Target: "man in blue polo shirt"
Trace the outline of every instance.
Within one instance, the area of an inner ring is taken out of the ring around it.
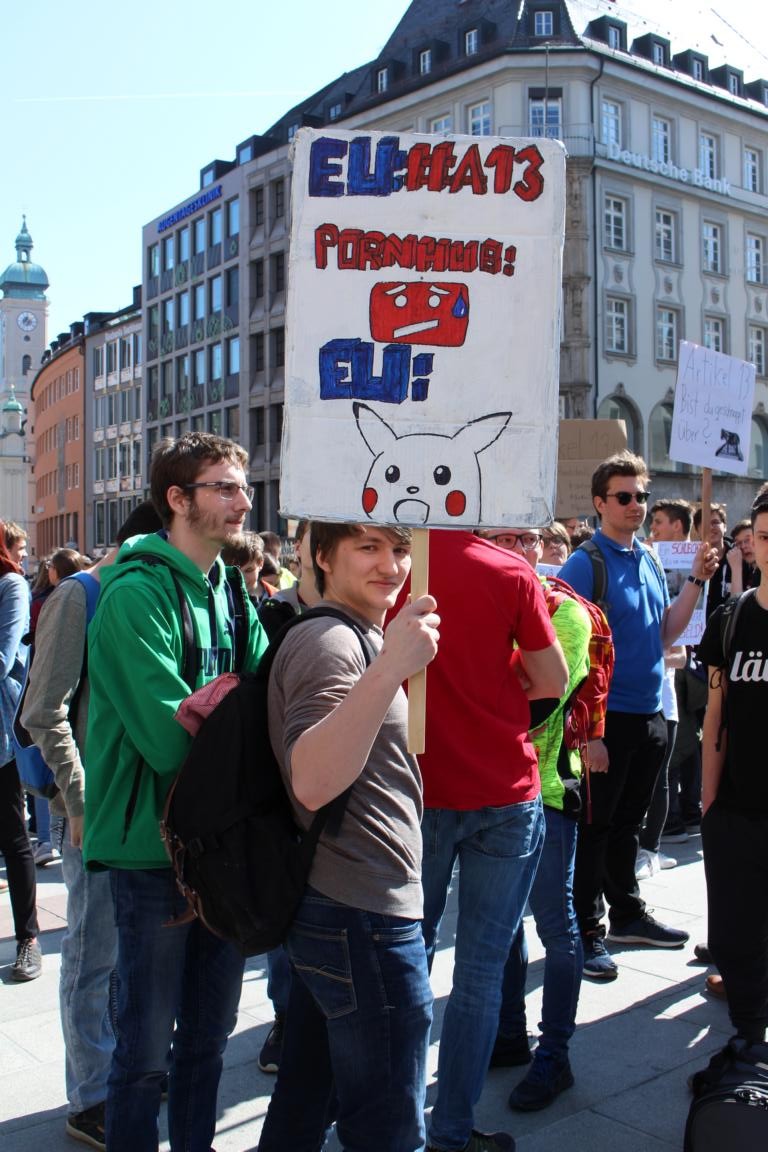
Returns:
[[[589,794],[592,817],[583,819],[579,829],[574,884],[574,900],[584,946],[584,974],[598,979],[612,980],[619,972],[605,945],[605,928],[601,922],[607,901],[611,911],[608,939],[622,943],[678,948],[688,940],[688,933],[658,923],[647,912],[634,875],[638,835],[665,754],[667,735],[661,704],[665,649],[674,643],[690,621],[701,587],[717,568],[717,553],[703,542],[693,562],[692,574],[672,605],[660,565],[634,535],[643,523],[649,493],[647,469],[643,459],[627,451],[604,460],[592,477],[592,502],[602,525],[592,540],[600,554],[590,555],[589,545],[576,550],[563,567],[560,576],[585,598],[599,600],[611,624],[616,660],[609,698],[604,740],[590,744]]]

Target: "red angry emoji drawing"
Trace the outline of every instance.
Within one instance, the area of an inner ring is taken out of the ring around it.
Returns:
[[[372,290],[370,298],[370,330],[375,341],[455,347],[463,345],[466,336],[469,317],[469,296],[467,287],[464,283],[384,282],[376,285]]]

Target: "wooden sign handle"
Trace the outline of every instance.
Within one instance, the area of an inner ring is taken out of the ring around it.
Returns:
[[[426,673],[426,668],[408,679],[408,751],[416,755],[424,753],[425,748]],[[412,535],[411,598],[415,599],[428,593],[429,567],[429,529],[414,529]]]
[[[710,526],[712,495],[712,468],[703,466],[702,473],[701,502],[701,529],[700,536],[702,541],[706,541],[711,544],[710,534],[711,530]]]

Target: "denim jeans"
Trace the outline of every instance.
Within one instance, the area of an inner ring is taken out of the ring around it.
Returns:
[[[170,927],[167,922],[186,911],[186,903],[178,892],[171,868],[150,870],[128,869],[111,870],[110,875],[118,936],[118,1035],[108,1083],[106,1141],[111,1152],[157,1152],[161,1080],[169,1070],[168,1134],[172,1152],[209,1152],[214,1136],[218,1087],[227,1039],[235,1025],[245,962],[233,945],[214,936],[198,920]]]
[[[329,1125],[335,1118],[339,1143],[346,1152],[421,1152],[425,1145],[424,1115],[427,1055],[433,1004],[420,922],[347,907],[308,888],[285,945],[293,968],[280,1068],[259,1144],[259,1152],[320,1152]]]
[[[472,1134],[474,1108],[481,1094],[499,1022],[504,967],[525,908],[544,839],[544,820],[541,798],[511,806],[470,811],[425,809],[422,827],[424,845],[423,872],[425,906],[424,933],[428,956],[432,957],[455,861],[459,861],[459,894],[453,984],[445,1012],[439,1048],[438,1093],[432,1114],[429,1143],[443,1150],[463,1149]]]
[[[106,1101],[107,1083],[115,1042],[112,1014],[111,983],[117,959],[117,939],[109,876],[107,872],[88,872],[84,870],[80,849],[72,847],[68,824],[62,849],[62,870],[67,892],[67,929],[61,944],[60,1009],[65,1051],[65,1077],[67,1098],[71,1112],[78,1113]]]
[[[567,1054],[568,1042],[573,1035],[583,967],[583,947],[573,904],[573,878],[578,824],[558,810],[545,806],[546,831],[544,845],[529,899],[538,934],[546,950],[544,973],[540,1049],[551,1055],[562,1058]],[[508,1037],[525,1032],[525,989],[527,969],[527,950],[522,922],[505,967],[499,1031]]]
[[[279,946],[267,953],[267,969],[268,975],[267,994],[272,1004],[276,1017],[282,1017],[286,1015],[290,992],[291,975],[290,962],[284,946]]]

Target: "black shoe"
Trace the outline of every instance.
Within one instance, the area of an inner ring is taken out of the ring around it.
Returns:
[[[713,963],[712,956],[707,944],[696,944],[694,947],[694,957],[700,962],[708,965]]]
[[[66,1133],[73,1138],[101,1150],[106,1150],[105,1129],[105,1104],[101,1103],[79,1113],[68,1114],[65,1127]]]
[[[669,927],[658,922],[649,913],[644,913],[641,917],[621,927],[610,926],[606,938],[612,942],[670,948],[681,947],[689,940],[689,932]]]
[[[584,957],[583,968],[583,974],[594,979],[609,981],[616,979],[618,975],[618,967],[606,948],[602,935],[598,932],[590,932],[582,935],[583,953]]]
[[[497,1033],[489,1065],[491,1068],[524,1066],[530,1063],[533,1058],[531,1050],[531,1038],[525,1033],[507,1037]]]
[[[561,1092],[573,1086],[574,1080],[568,1059],[557,1060],[539,1049],[527,1074],[511,1093],[508,1102],[510,1109],[522,1111],[533,1111],[540,1110],[550,1105]]]
[[[42,954],[36,939],[27,939],[17,945],[17,957],[11,968],[10,976],[12,980],[20,982],[31,981],[40,977],[42,969]]]
[[[284,1031],[284,1019],[280,1016],[276,1016],[275,1021],[259,1054],[258,1065],[261,1071],[267,1073],[278,1073],[280,1060],[282,1050]]]

